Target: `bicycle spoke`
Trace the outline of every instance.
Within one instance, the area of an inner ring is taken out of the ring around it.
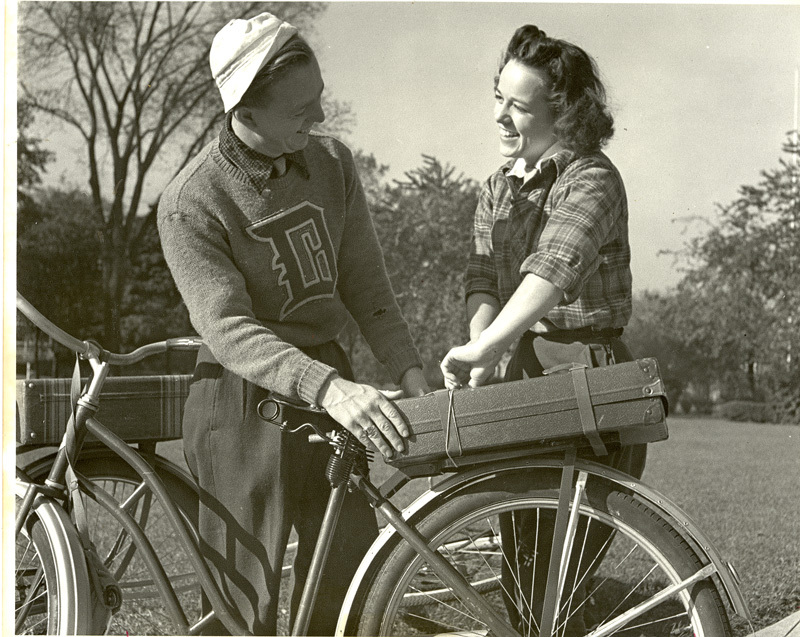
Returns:
[[[670,616],[656,619],[631,626],[626,626],[622,629],[625,631],[629,631],[639,629],[648,626],[650,626],[684,617],[688,616],[688,612],[684,611],[684,612],[675,614]]]
[[[513,549],[513,557],[514,565],[507,564],[509,572],[514,580],[514,594],[518,589],[519,595],[512,594],[503,587],[504,590],[511,600],[522,599],[523,603],[527,601],[522,590],[522,584],[520,570],[520,546],[519,539],[517,535],[517,517],[514,511],[509,514],[512,526]],[[522,619],[524,636],[527,637],[530,633],[530,628],[525,626],[529,623],[527,617],[533,615],[530,605],[526,614],[521,608],[517,609]],[[503,558],[506,563],[508,562],[507,554],[504,550]],[[534,561],[536,556],[534,553]]]
[[[44,581],[44,570],[40,564],[34,574],[32,583],[23,585],[26,587],[25,600],[14,609],[17,614],[15,633],[18,633],[26,621],[35,602],[43,598],[46,593],[46,588],[42,589],[41,585]]]
[[[539,552],[539,542],[540,518],[541,510],[537,508],[536,511],[536,529],[534,543],[534,548],[533,573],[536,573],[536,568]],[[527,634],[530,635],[532,628],[538,633],[540,630],[539,624],[531,610],[528,614],[529,619],[527,620],[528,626],[528,630]],[[533,600],[536,578],[532,576],[531,581],[531,586],[530,599]]]
[[[578,586],[583,585],[589,574],[595,566],[600,558],[605,552],[611,543],[614,535],[609,535],[605,542],[574,587],[569,599],[570,603],[573,598]],[[587,594],[578,606],[571,612],[567,611],[567,616],[561,624],[566,632],[566,624],[575,614],[583,609],[587,603],[594,595],[608,578],[605,578],[600,584]],[[589,520],[584,538],[584,546],[588,535],[588,530],[594,520]],[[578,571],[580,573],[580,563]]]
[[[695,583],[715,573],[716,569],[711,563],[691,576],[662,590],[649,599],[630,609],[607,623],[597,627],[588,637],[603,637],[614,632],[618,629],[624,626],[636,617],[643,614],[661,603],[670,597],[684,590]]]
[[[472,620],[485,625],[485,623],[479,620],[471,614],[464,611],[452,605],[447,603],[440,599],[434,596],[431,596],[433,601],[442,606]],[[424,593],[424,591],[410,587],[414,590],[419,593]]]
[[[479,555],[483,563],[487,568],[491,577],[496,578],[502,587],[501,577],[496,572],[487,559],[485,552],[480,550],[470,551],[459,551],[459,554],[464,553],[472,555]],[[467,534],[467,540],[462,544],[465,546],[477,546],[476,540],[472,539],[471,534]],[[449,544],[441,547],[446,550],[448,554],[452,559],[454,563],[457,558],[452,552],[452,548]],[[492,552],[491,555],[496,555],[501,554],[498,552]]]
[[[552,617],[549,616],[549,607],[544,607],[542,619],[543,627],[552,632],[556,632],[553,628],[557,625],[561,606],[561,600],[569,568],[569,563],[580,514],[580,506],[588,475],[585,471],[579,471],[576,481],[574,493],[570,502],[570,510],[567,525],[564,531],[563,545],[561,549],[555,595],[551,600],[553,611]],[[559,523],[559,511],[557,511],[554,527],[557,530]],[[547,604],[550,591],[546,589],[545,605]],[[548,588],[551,582],[548,574]],[[557,538],[554,536],[552,541],[556,542]],[[551,555],[551,566],[553,556]]]
[[[519,570],[520,561],[518,552],[520,547],[517,538],[516,517],[513,511],[510,516],[513,532],[513,536],[514,566],[509,561],[508,556],[505,550],[501,550],[503,562],[506,564],[514,582],[515,591],[519,590],[519,596],[515,595],[507,589],[501,577],[501,586],[506,595],[512,600],[517,599],[521,600],[525,605],[525,609],[517,609],[523,621],[524,635],[530,635],[530,621],[536,624],[531,603],[522,590],[522,585]],[[493,527],[491,519],[487,517],[487,523],[493,532],[497,533],[498,537],[502,537],[502,534],[497,532]],[[535,547],[533,558],[534,572],[537,555],[537,551]],[[537,514],[537,525],[536,530],[538,539],[538,511]],[[533,583],[535,578],[532,578],[532,587]],[[525,631],[525,624],[527,624],[527,628]],[[533,600],[532,593],[530,600]],[[538,623],[536,628],[538,632]]]
[[[610,580],[610,576],[606,576],[593,588],[591,592],[587,594],[586,599],[587,600],[592,597],[594,597],[596,592],[600,590],[600,588]],[[613,570],[619,570],[620,566],[626,562],[637,549],[639,545],[635,545],[619,562],[614,565]],[[610,544],[613,536],[610,536],[604,547]],[[595,559],[596,560],[602,554],[602,550]]]
[[[570,613],[573,600],[576,593],[583,581],[583,576],[581,579],[575,582],[571,591],[566,601],[561,607],[556,616],[556,620],[561,614],[561,608],[566,607],[564,620],[560,624],[556,624],[553,632],[557,636],[561,627],[565,635],[567,624],[572,616],[580,610],[581,605]],[[589,534],[589,530],[592,521],[590,519],[584,530],[578,562],[575,572],[576,576],[581,573],[581,567]]]
[[[438,620],[431,619],[431,618],[403,611],[404,618],[411,618],[416,619],[425,624],[433,624],[437,626],[440,626],[446,629],[450,632],[454,632],[460,635],[480,635],[485,633],[479,633],[475,631],[463,631],[461,627]]]
[[[60,600],[54,593],[57,589],[53,564],[54,555],[46,552],[51,548],[45,527],[32,513],[15,539],[14,607],[15,617],[14,634],[48,634],[58,628],[52,622],[52,614],[57,613]],[[17,496],[17,506],[21,500]]]
[[[48,619],[46,614],[43,614],[41,619],[37,620],[35,623],[25,626],[25,632],[31,634],[39,634],[40,632],[44,632],[43,627],[46,629]],[[15,634],[21,634],[22,626],[25,625],[24,621],[15,626]]]
[[[609,619],[635,592],[650,576],[658,567],[655,563],[647,574],[641,578],[641,579],[620,601],[607,616],[603,623]]]

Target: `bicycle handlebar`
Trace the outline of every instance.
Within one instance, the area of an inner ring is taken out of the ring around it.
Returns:
[[[111,364],[125,366],[133,364],[153,355],[163,353],[169,350],[197,350],[202,344],[202,339],[193,336],[172,338],[142,346],[129,353],[125,354],[110,352],[91,342],[78,339],[58,327],[37,310],[30,302],[17,291],[16,302],[16,308],[37,327],[58,343],[84,357],[104,355],[107,361]]]
[[[41,330],[60,344],[77,353],[83,355],[87,355],[91,353],[91,345],[74,337],[66,332],[62,330],[43,315],[28,301],[17,291],[16,300],[16,308]]]
[[[108,358],[110,364],[125,366],[133,364],[153,355],[164,353],[170,349],[189,351],[198,349],[202,344],[202,340],[198,337],[179,337],[144,345],[126,354],[122,354],[109,352],[105,352]]]

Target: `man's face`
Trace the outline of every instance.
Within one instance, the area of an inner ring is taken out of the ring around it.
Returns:
[[[550,146],[555,143],[554,121],[548,101],[549,95],[545,78],[541,72],[515,60],[510,60],[501,71],[495,90],[496,102],[494,112],[500,135],[500,151],[503,156],[511,158],[523,158],[531,169]]]
[[[306,63],[296,64],[270,86],[263,106],[245,107],[249,110],[252,120],[252,131],[258,139],[259,152],[274,157],[304,149],[308,142],[308,135],[313,125],[324,121],[325,115],[321,105],[321,100],[324,84],[317,61],[313,59]]]

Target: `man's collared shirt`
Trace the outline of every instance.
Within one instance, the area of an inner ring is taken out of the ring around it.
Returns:
[[[281,176],[276,171],[276,158],[269,157],[252,149],[237,137],[232,128],[232,113],[228,113],[219,136],[219,147],[222,155],[246,174],[255,188],[261,193],[268,185],[270,179]],[[284,156],[286,163],[284,172],[289,170],[292,163],[298,167],[306,178],[310,177],[308,167],[302,150]]]
[[[492,295],[505,306],[527,273],[533,273],[550,282],[563,291],[563,300],[536,326],[536,331],[566,330],[587,327],[603,328],[624,327],[631,315],[631,283],[627,201],[621,177],[609,159],[602,153],[577,158],[572,151],[562,149],[541,161],[536,171],[524,181],[509,162],[491,176],[482,190],[475,216],[473,240],[466,282],[466,295],[482,292]]]

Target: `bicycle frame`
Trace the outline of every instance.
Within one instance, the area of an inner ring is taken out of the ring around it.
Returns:
[[[391,528],[412,546],[417,553],[426,560],[431,569],[459,598],[470,609],[481,617],[493,634],[502,637],[518,637],[517,633],[500,617],[487,601],[468,584],[463,575],[437,552],[428,547],[426,539],[414,528],[406,522],[398,509],[391,504],[369,480],[366,476],[356,473],[351,476],[351,481],[366,497],[371,506],[383,514]],[[291,635],[305,635],[313,608],[320,577],[331,545],[341,507],[348,486],[345,482],[332,490],[322,523],[321,530],[312,560],[297,616]]]
[[[92,342],[82,342],[59,330],[18,295],[18,306],[35,324],[88,361],[94,374],[78,400],[44,486],[31,483],[15,517],[18,534],[37,496],[53,498],[69,513],[75,492],[91,498],[116,519],[141,555],[167,610],[181,634],[197,634],[216,617],[235,634],[246,634],[246,629],[229,608],[198,547],[194,535],[153,467],[132,447],[96,419],[101,391],[112,364],[129,363],[157,352],[148,345],[129,355],[110,354]],[[411,478],[398,472],[378,489],[362,469],[354,468],[343,482],[333,485],[291,635],[306,635],[346,491],[351,488],[359,488],[373,508],[382,513],[388,523],[368,551],[351,582],[341,613],[337,633],[343,636],[352,607],[372,568],[384,558],[387,550],[398,537],[407,542],[460,601],[485,623],[492,635],[511,637],[519,636],[450,562],[428,546],[428,540],[408,521],[413,516],[436,508],[448,495],[504,472],[534,469],[560,470],[561,480],[555,519],[555,531],[545,592],[545,606],[540,633],[547,636],[552,633],[554,609],[558,607],[566,573],[565,559],[574,536],[576,514],[588,476],[600,477],[629,490],[673,524],[702,561],[703,568],[663,592],[663,598],[687,588],[700,579],[716,576],[736,613],[750,619],[733,567],[724,561],[693,522],[670,500],[627,475],[599,464],[576,459],[576,447],[569,445],[562,447],[563,457],[552,457],[553,449],[520,452],[518,458],[506,459],[499,453],[487,453],[476,457],[473,464],[456,471],[401,512],[387,499]],[[164,509],[170,525],[187,555],[213,610],[190,626],[172,585],[149,539],[128,510],[146,493],[151,493]],[[72,469],[89,434],[133,468],[145,485],[120,504],[114,498]],[[619,618],[620,626],[648,609],[642,604]],[[592,637],[603,637],[612,627]],[[658,603],[658,596],[647,603]],[[329,442],[318,435],[319,442]]]

